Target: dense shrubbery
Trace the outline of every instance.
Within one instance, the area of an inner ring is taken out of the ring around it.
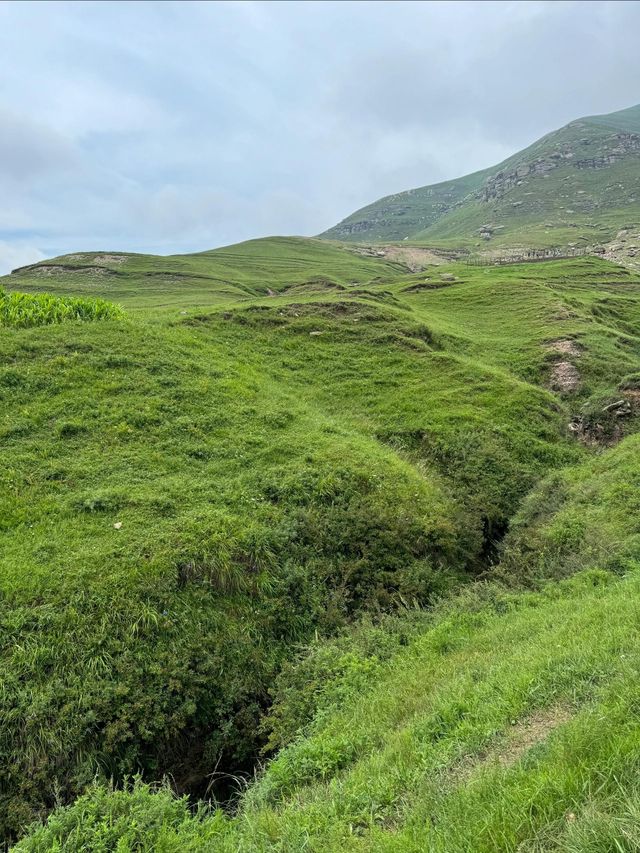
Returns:
[[[61,809],[54,813],[46,827],[39,828],[13,849],[25,853],[49,853],[53,851],[90,851],[94,853],[118,853],[149,852],[166,850],[183,851],[201,849],[208,836],[216,834],[216,819],[209,817],[204,810],[194,815],[185,799],[179,799],[166,787],[151,788],[138,780],[120,790],[115,790],[103,784],[94,785],[68,809]]]
[[[277,503],[256,504],[253,519],[201,511],[155,522],[156,543],[144,537],[116,575],[89,580],[92,567],[80,564],[38,603],[29,598],[3,610],[5,723],[0,736],[0,755],[6,770],[2,783],[8,806],[7,824],[15,827],[29,818],[29,808],[49,806],[56,795],[66,798],[83,789],[97,771],[117,779],[140,768],[153,779],[170,772],[179,788],[203,794],[211,767],[246,769],[260,741],[257,735],[260,716],[268,701],[267,690],[290,644],[309,637],[315,627],[333,630],[357,611],[402,594],[404,570],[397,557],[414,548],[413,563],[426,566],[421,601],[446,583],[446,568],[457,560],[446,517],[434,515],[436,497],[418,481],[368,458],[369,471],[358,470],[355,454],[352,458],[354,480],[336,478],[332,496],[321,503],[307,490],[302,503],[291,505],[281,495]],[[83,527],[98,530],[101,519],[114,517],[101,498],[81,515]],[[118,512],[124,519],[130,515],[122,505]],[[372,478],[378,487],[366,495]]]
[[[536,593],[510,593],[485,586],[450,603],[421,624],[405,625],[402,633],[365,626],[352,632],[355,648],[351,654],[337,641],[315,647],[282,681],[280,699],[294,716],[277,716],[286,745],[244,795],[237,815],[200,811],[194,815],[166,789],[155,791],[140,783],[119,792],[98,785],[71,806],[54,811],[46,826],[38,826],[15,848],[23,853],[54,851],[193,851],[294,853],[306,848],[338,853],[345,851],[437,851],[453,853],[529,850],[538,852],[634,849],[637,840],[638,708],[638,637],[636,600],[640,585],[637,566],[624,582],[602,571],[588,571]],[[300,705],[306,681],[313,692],[316,678],[329,676],[314,710]],[[379,658],[369,645],[375,636],[383,642]],[[295,732],[288,726],[294,719],[306,721]]]

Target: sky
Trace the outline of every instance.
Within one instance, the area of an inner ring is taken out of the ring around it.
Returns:
[[[49,2],[0,2],[0,274],[20,265],[72,251],[114,250],[168,253],[198,251],[269,234],[316,234],[383,195],[448,179],[496,164],[545,133],[581,116],[608,112],[640,103],[640,2],[298,2]]]

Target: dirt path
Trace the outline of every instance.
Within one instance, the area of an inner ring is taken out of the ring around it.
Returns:
[[[496,743],[478,754],[462,758],[448,773],[450,780],[456,785],[464,785],[479,768],[495,765],[505,769],[514,765],[532,748],[545,740],[557,728],[570,720],[572,716],[571,710],[565,704],[557,704],[548,708],[536,710],[530,715],[514,723],[500,738]]]
[[[566,357],[579,358],[582,353],[582,349],[573,339],[558,339],[547,343],[546,350],[565,357],[558,361],[553,364],[550,377],[550,389],[567,393],[577,390],[580,380],[580,374],[575,364]]]

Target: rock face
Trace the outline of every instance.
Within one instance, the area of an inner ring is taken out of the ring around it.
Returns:
[[[604,151],[591,157],[577,157],[578,152],[566,145],[545,157],[541,157],[518,165],[511,171],[501,171],[489,177],[476,197],[485,202],[500,198],[511,189],[522,184],[528,178],[546,175],[560,166],[568,164],[577,169],[602,169],[615,163],[629,154],[640,153],[640,134],[626,133],[617,133],[610,136],[604,143]],[[585,138],[578,143],[582,148],[591,145],[592,140]]]
[[[543,176],[555,168],[558,163],[552,158],[536,159],[530,163],[524,163],[516,167],[515,171],[507,172],[501,171],[487,179],[485,186],[477,193],[477,197],[482,201],[486,202],[500,198],[512,188],[521,184],[525,178],[532,176]]]

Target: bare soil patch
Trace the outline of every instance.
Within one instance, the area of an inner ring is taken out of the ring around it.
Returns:
[[[412,247],[406,247],[388,246],[383,249],[385,258],[392,261],[404,264],[411,272],[417,272],[429,266],[444,264],[448,262],[447,258],[442,257],[428,249]]]
[[[568,393],[576,390],[580,381],[580,375],[575,365],[568,361],[558,361],[553,365],[550,380],[550,386],[552,390]]]
[[[548,350],[559,354],[572,356],[577,358],[581,356],[582,352],[580,345],[576,341],[569,339],[558,339],[548,343],[547,348]]]
[[[105,267],[93,266],[85,266],[79,267],[60,265],[42,265],[29,268],[29,274],[35,277],[53,277],[74,275],[75,276],[80,276],[98,277],[111,275],[115,275],[115,272]]]
[[[513,726],[506,741],[502,747],[498,748],[492,757],[503,767],[509,767],[513,765],[529,750],[546,739],[551,732],[561,725],[569,721],[572,716],[571,710],[563,705],[557,705],[550,708],[538,710],[528,717],[520,721]]]
[[[365,256],[382,258],[403,264],[412,272],[418,272],[429,266],[438,265],[450,262],[456,255],[442,254],[427,248],[389,245],[370,247],[361,246],[350,249],[356,254]]]
[[[506,731],[494,745],[478,754],[462,758],[449,772],[449,776],[456,785],[461,785],[468,781],[477,769],[494,764],[506,769],[514,765],[532,748],[545,740],[557,728],[570,720],[572,716],[570,708],[563,704],[558,704],[548,708],[540,709],[513,724],[510,730]]]
[[[122,255],[110,254],[102,254],[96,255],[93,259],[94,263],[99,264],[123,264],[127,260],[126,256]]]

